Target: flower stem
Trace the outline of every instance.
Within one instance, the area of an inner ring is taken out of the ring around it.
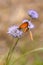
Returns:
[[[8,65],[11,58],[13,52],[16,47],[19,40],[19,38],[18,38],[15,44],[15,45],[10,46],[13,48],[10,48],[10,49],[7,56],[6,61],[7,62],[3,65]]]

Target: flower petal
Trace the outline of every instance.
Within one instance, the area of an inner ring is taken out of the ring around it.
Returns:
[[[28,28],[33,29],[34,28],[34,24],[32,23],[30,22],[32,21],[29,21],[29,25]]]
[[[24,18],[23,23],[28,22],[30,21],[26,19],[25,20]]]

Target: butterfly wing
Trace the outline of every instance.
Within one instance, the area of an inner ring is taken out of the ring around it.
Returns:
[[[28,28],[28,22],[26,22],[22,24],[19,26],[19,30],[20,29]]]

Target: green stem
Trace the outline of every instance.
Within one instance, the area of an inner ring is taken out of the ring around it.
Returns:
[[[16,46],[18,42],[19,38],[18,38],[15,44],[15,45],[10,46],[13,48],[10,48],[10,49],[7,56],[5,65],[8,65],[11,58],[13,52],[16,47]]]
[[[16,62],[20,60],[20,59],[24,57],[28,54],[30,54],[37,51],[43,50],[43,48],[39,48],[35,49],[25,53],[19,57],[19,58],[14,61],[12,65]]]

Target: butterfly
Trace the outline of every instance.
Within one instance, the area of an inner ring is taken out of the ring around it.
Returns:
[[[29,25],[28,22],[26,22],[22,23],[19,27],[19,29],[24,29],[24,33],[25,32],[29,29],[28,26]]]
[[[28,26],[29,26],[29,23],[27,22],[22,23],[19,27],[19,30],[22,29],[25,31],[23,32],[27,32],[29,29],[30,35],[31,40],[33,40],[32,32],[30,30]]]

